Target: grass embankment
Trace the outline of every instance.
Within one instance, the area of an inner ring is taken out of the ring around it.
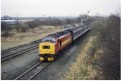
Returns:
[[[49,34],[63,30],[63,27],[61,26],[41,26],[37,27],[33,29],[28,29],[28,31],[24,32],[18,32],[14,30],[9,33],[11,33],[13,34],[7,37],[2,36],[1,39],[2,47],[1,45],[1,50],[16,46],[30,42],[35,40],[40,39],[48,35]]]
[[[91,50],[95,50],[96,46],[95,44],[97,37],[98,36],[93,36],[89,37],[88,39],[86,39],[84,43],[79,46],[83,45],[83,47],[84,48],[80,49],[79,54],[76,59],[76,60],[70,67],[68,72],[66,73],[65,78],[65,79],[70,80],[76,80],[74,79],[79,80],[80,80],[84,79],[82,80],[89,79],[95,75],[96,75],[97,70],[94,70],[92,64],[91,66],[91,61],[95,59],[92,58],[93,55],[92,54],[93,51]]]
[[[120,18],[114,15],[113,15],[108,18],[102,19],[93,23],[91,31],[89,34],[89,36],[82,45],[84,46],[82,50],[81,48],[78,56],[75,62],[70,66],[69,70],[66,74],[64,78],[65,79],[72,80],[76,79],[77,80],[84,79],[82,80],[89,79],[120,79],[120,20],[119,20]]]

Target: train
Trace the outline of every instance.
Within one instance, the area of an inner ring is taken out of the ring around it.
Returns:
[[[39,55],[40,61],[54,61],[57,57],[57,55],[58,57],[60,53],[61,54],[63,50],[64,50],[69,46],[78,38],[85,33],[91,29],[91,27],[89,23],[88,25],[80,26],[69,29],[63,30],[64,31],[54,33],[47,36],[43,38],[41,43],[39,45]]]

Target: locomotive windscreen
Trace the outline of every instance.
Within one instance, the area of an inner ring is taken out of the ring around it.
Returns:
[[[49,41],[56,42],[55,38],[51,37],[46,37],[42,39],[42,42]]]

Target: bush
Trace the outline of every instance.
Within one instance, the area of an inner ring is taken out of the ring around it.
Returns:
[[[5,32],[0,36],[5,37],[9,37],[13,35],[13,33],[11,33],[7,31],[8,32]]]
[[[100,32],[100,36],[101,42],[100,47],[102,47],[104,51],[104,54],[101,55],[100,59],[98,59],[99,63],[99,65],[101,68],[104,74],[106,80],[107,79],[120,79],[120,19],[119,17],[115,15],[111,15],[108,19],[107,18],[106,25],[101,25],[100,29],[99,27],[98,30],[99,34]]]
[[[34,28],[40,25],[40,23],[41,25],[40,20],[36,19],[37,20],[27,22],[26,25],[27,23],[29,27],[33,29]]]
[[[25,32],[29,30],[30,29],[27,24],[23,24],[20,29],[20,32]]]
[[[100,74],[100,76],[95,78],[100,79],[120,79],[120,19],[119,17],[115,15],[112,15],[107,18],[101,18],[103,17],[96,19],[99,21],[97,21],[93,24],[92,31],[91,29],[92,33],[91,34],[95,36],[95,34],[98,38],[98,43],[96,43],[96,45],[99,44],[98,47],[99,47],[98,49],[103,51],[103,53],[98,53],[98,50],[96,50],[94,59],[95,59],[96,67],[100,69],[97,70],[102,71],[100,72],[104,74]],[[93,52],[92,54],[94,54]],[[103,78],[100,78],[101,77]]]
[[[1,30],[4,31],[11,31],[12,29],[12,28],[9,24],[5,22],[1,22]]]

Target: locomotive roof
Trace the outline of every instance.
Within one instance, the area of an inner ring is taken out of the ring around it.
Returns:
[[[43,41],[50,41],[55,42],[53,41],[60,37],[64,35],[69,33],[69,31],[64,30],[66,31],[57,32],[53,34],[48,35],[47,37],[43,38]]]
[[[64,31],[63,31],[55,33],[55,36],[56,34],[59,38],[60,37],[71,32],[68,31],[66,30]]]

